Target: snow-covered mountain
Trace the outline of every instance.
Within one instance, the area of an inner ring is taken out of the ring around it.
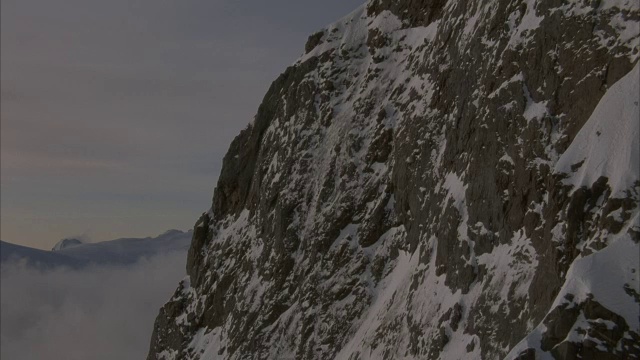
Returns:
[[[210,208],[197,223],[187,263],[188,275],[157,317],[148,359],[589,359],[631,359],[640,357],[640,237],[639,110],[640,4],[631,0],[578,1],[536,0],[511,1],[373,0],[309,38],[303,55],[271,85],[252,123],[230,144]]]
[[[6,264],[12,262],[22,262],[29,265],[41,268],[50,268],[63,266],[73,268],[79,268],[89,265],[123,265],[132,264],[144,257],[148,257],[178,251],[186,252],[189,246],[193,232],[189,231],[170,230],[156,237],[136,238],[125,238],[95,243],[82,243],[77,240],[64,239],[58,242],[50,252],[18,245],[2,241],[0,245],[0,256],[1,264]]]

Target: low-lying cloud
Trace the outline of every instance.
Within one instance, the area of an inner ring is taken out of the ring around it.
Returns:
[[[76,270],[61,268],[43,271],[15,263],[2,265],[1,284],[0,358],[5,359],[26,360],[55,359],[82,360],[145,359],[155,318],[160,307],[170,298],[178,283],[185,275],[186,252],[175,252],[144,259],[131,266],[97,266]]]

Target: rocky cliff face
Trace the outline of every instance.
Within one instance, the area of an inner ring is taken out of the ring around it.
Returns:
[[[640,358],[639,282],[640,184],[638,146],[639,4],[632,0],[589,1],[529,0],[518,1],[372,0],[348,16],[310,37],[303,56],[271,85],[253,122],[234,140],[226,157],[210,210],[197,221],[188,260],[188,274],[157,318],[148,359],[440,359]]]

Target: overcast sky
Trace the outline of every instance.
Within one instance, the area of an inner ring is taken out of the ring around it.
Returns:
[[[365,0],[207,0],[58,0],[2,0],[1,5],[1,228],[1,240],[47,249],[62,237],[84,235],[95,241],[124,237],[157,235],[170,228],[189,229],[200,214],[208,209],[223,157],[232,139],[252,118],[270,82],[300,55],[308,35],[352,11]]]

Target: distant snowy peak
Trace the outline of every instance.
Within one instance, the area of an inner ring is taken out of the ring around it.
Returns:
[[[156,237],[136,238],[124,238],[94,243],[84,243],[80,240],[71,238],[60,240],[51,251],[46,251],[22,246],[5,242],[1,242],[1,264],[22,263],[39,268],[69,267],[74,268],[79,268],[90,265],[127,265],[134,264],[143,259],[159,255],[178,252],[186,252],[190,244],[192,235],[192,231],[169,230]]]
[[[175,229],[170,229],[161,234],[160,236],[166,236],[181,235],[185,234],[185,232],[181,230]]]
[[[53,248],[52,247],[51,251],[58,251],[63,249],[81,245],[84,243],[82,240],[75,238],[66,238],[57,242]]]

